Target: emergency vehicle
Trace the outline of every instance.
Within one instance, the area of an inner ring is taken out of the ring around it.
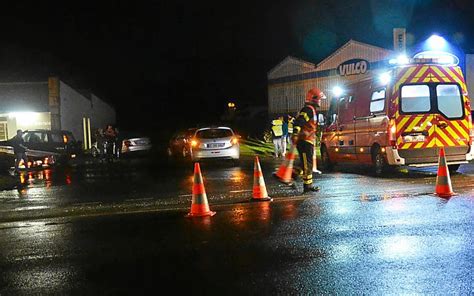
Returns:
[[[331,169],[336,163],[371,164],[376,174],[380,175],[391,166],[428,166],[437,165],[440,146],[445,148],[446,158],[450,171],[456,171],[460,164],[466,163],[473,159],[471,148],[473,138],[470,103],[464,78],[460,68],[455,61],[456,57],[448,54],[433,57],[426,54],[416,56],[412,60],[404,59],[402,63],[391,65],[387,72],[372,76],[345,87],[344,93],[332,99],[327,115],[325,126],[322,132],[321,151],[322,165],[323,169]]]

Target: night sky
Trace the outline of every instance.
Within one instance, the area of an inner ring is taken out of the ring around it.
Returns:
[[[173,130],[200,122],[217,120],[229,100],[236,102],[238,107],[248,104],[266,105],[266,73],[289,54],[317,63],[350,39],[392,49],[392,28],[406,27],[409,46],[437,32],[468,52],[473,52],[474,4],[470,0],[434,1],[425,0],[411,1],[406,0],[378,1],[352,0],[224,1],[73,1],[56,1],[37,1],[31,2],[13,1],[9,4],[2,3],[0,23],[2,34],[0,80],[8,81],[44,80],[49,74],[55,74],[74,87],[89,89],[116,107],[119,126],[125,129],[141,129],[146,131]]]

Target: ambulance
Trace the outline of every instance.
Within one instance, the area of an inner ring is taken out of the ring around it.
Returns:
[[[472,143],[473,137],[470,102],[464,78],[456,57],[448,53],[438,54],[421,53],[410,59],[406,58],[390,61],[392,65],[384,72],[345,86],[343,94],[332,98],[321,137],[321,156],[323,169],[329,170],[335,165],[341,163],[372,166],[377,175],[383,174],[389,167],[404,166],[434,166],[438,164],[439,150],[444,147],[448,166],[451,172],[457,170],[460,164],[467,163],[473,159]]]

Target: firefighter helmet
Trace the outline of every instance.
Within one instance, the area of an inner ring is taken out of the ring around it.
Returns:
[[[325,94],[318,88],[317,87],[310,89],[307,94],[305,102],[308,103],[312,104],[316,104],[318,107],[321,106],[321,100],[326,98]]]

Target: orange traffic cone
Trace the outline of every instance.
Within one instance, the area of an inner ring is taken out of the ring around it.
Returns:
[[[272,198],[269,197],[266,188],[264,180],[263,175],[259,161],[258,156],[255,157],[254,166],[254,179],[253,192],[253,196],[250,201],[272,201]]]
[[[185,217],[193,217],[212,216],[216,214],[216,212],[210,211],[204,186],[203,182],[200,168],[199,163],[195,163],[194,170],[194,179],[192,191],[192,201],[191,208],[190,212]]]
[[[441,147],[441,148],[439,156],[439,160],[438,171],[436,181],[436,187],[435,194],[439,196],[440,197],[446,198],[455,195],[455,193],[453,192],[451,183],[450,178],[449,170],[446,161],[444,147]]]
[[[274,175],[279,181],[288,185],[291,185],[293,182],[292,176],[293,172],[293,165],[296,155],[296,148],[292,144],[290,148],[290,149],[286,155],[285,159],[281,165],[280,166],[278,170]]]

